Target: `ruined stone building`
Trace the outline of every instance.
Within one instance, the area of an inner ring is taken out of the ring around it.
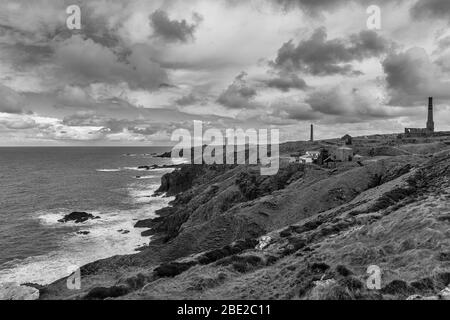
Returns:
[[[434,131],[433,109],[433,98],[429,96],[428,105],[428,117],[426,125],[426,128],[405,128],[405,135],[408,136],[426,136],[433,135]]]
[[[346,144],[344,145],[352,145],[352,138],[349,134],[347,134],[345,135],[340,139]]]

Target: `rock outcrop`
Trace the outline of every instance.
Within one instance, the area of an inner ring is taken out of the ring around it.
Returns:
[[[68,222],[81,223],[85,222],[88,220],[94,219],[98,219],[100,218],[99,216],[95,216],[91,214],[84,212],[73,212],[71,213],[66,215],[61,219],[58,220],[58,222],[64,223]]]

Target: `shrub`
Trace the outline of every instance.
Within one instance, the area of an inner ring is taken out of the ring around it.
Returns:
[[[339,265],[337,266],[336,266],[335,270],[338,275],[345,277],[347,277],[353,274],[354,273],[345,266],[343,265]]]
[[[155,275],[159,277],[173,277],[187,270],[192,267],[196,263],[194,262],[187,262],[183,263],[175,262],[169,262],[171,263],[166,263],[161,265],[154,269]]]
[[[102,300],[108,298],[114,298],[125,295],[126,294],[130,292],[129,288],[125,286],[113,286],[111,287],[96,287],[90,290],[88,294],[83,298],[86,299],[98,299]]]
[[[409,286],[405,281],[401,280],[393,280],[387,285],[383,288],[381,290],[382,293],[386,294],[397,295],[406,296],[414,293],[414,289]]]
[[[248,255],[242,256],[234,255],[221,260],[216,264],[224,266],[228,265],[232,265],[235,270],[242,273],[246,272],[250,270],[256,266],[260,264],[262,264],[262,260],[260,257],[252,255]]]

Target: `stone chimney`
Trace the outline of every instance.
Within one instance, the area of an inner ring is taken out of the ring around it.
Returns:
[[[310,133],[310,141],[313,142],[314,141],[313,130],[313,124],[311,124]]]
[[[428,104],[428,117],[426,127],[428,132],[434,132],[434,128],[433,113],[433,98],[431,97],[429,97]]]

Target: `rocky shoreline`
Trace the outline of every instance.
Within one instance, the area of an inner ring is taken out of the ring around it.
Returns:
[[[331,170],[315,166],[306,167],[300,164],[291,164],[282,168],[275,176],[259,176],[259,167],[247,165],[177,165],[176,170],[163,176],[156,194],[176,197],[168,206],[157,211],[158,218],[137,221],[134,227],[142,229],[142,235],[151,237],[148,245],[131,255],[117,256],[90,263],[81,268],[82,290],[67,290],[65,278],[40,288],[40,299],[103,299],[107,298],[148,299],[220,298],[243,299],[339,298],[346,299],[395,299],[441,297],[450,283],[448,217],[444,208],[450,197],[450,153],[446,151],[433,154],[385,156],[358,164],[349,164]],[[367,265],[379,265],[383,270],[383,290],[376,292],[369,291],[364,287]],[[262,280],[260,270],[267,276]],[[425,245],[420,239],[428,239]]]

